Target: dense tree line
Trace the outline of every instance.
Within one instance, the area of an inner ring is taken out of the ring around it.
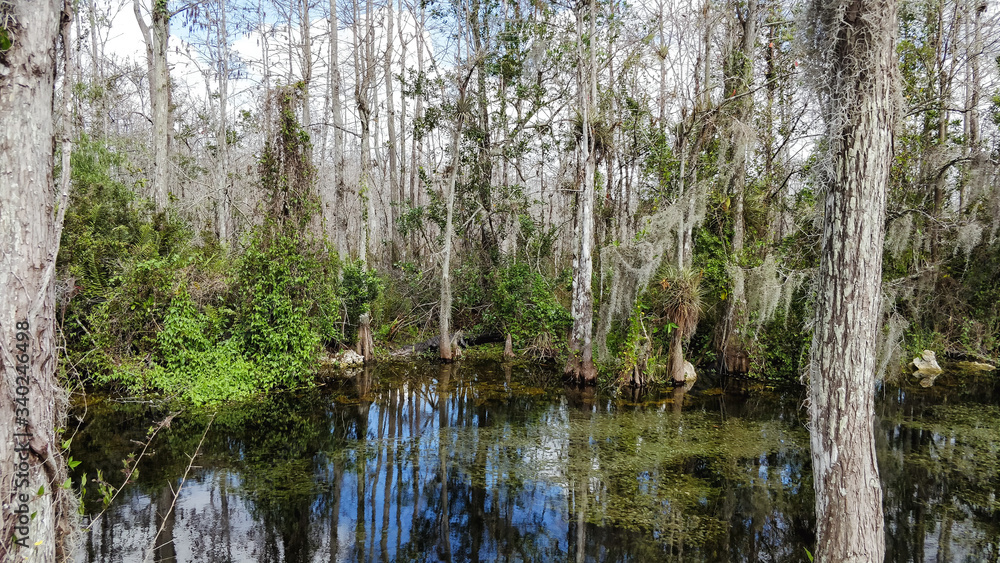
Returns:
[[[875,470],[870,421],[874,375],[895,372],[907,347],[988,358],[1000,350],[999,197],[996,182],[1000,115],[995,14],[985,2],[962,0],[791,5],[769,1],[680,1],[630,5],[610,0],[569,3],[472,0],[425,2],[131,2],[145,50],[145,61],[122,59],[107,49],[112,20],[127,6],[89,1],[76,9],[51,1],[29,15],[15,3],[0,2],[0,107],[16,119],[4,124],[3,192],[4,278],[13,306],[3,320],[5,413],[37,432],[25,477],[49,538],[63,524],[65,495],[42,493],[65,473],[56,434],[62,400],[51,350],[61,342],[63,379],[213,402],[309,383],[321,352],[355,344],[389,346],[437,333],[441,360],[454,360],[458,331],[507,337],[514,349],[543,358],[559,358],[571,380],[623,386],[685,380],[691,365],[789,381],[808,371],[814,425],[844,418],[844,408],[863,413],[857,429],[813,429],[821,560],[859,548],[857,533],[823,516],[858,508],[874,521],[860,547],[881,546],[880,497],[865,472],[827,463],[829,448],[856,443],[850,462]],[[16,365],[38,364],[40,394],[21,400]],[[859,493],[862,503],[842,508],[825,491],[840,486]],[[11,354],[15,339],[38,341],[31,353]],[[35,555],[49,561],[58,547],[52,541]],[[4,463],[18,454],[4,441]]]
[[[567,353],[567,373],[592,383],[601,367],[609,380],[641,385],[658,378],[683,379],[685,356],[701,367],[790,379],[802,373],[819,251],[824,143],[824,101],[812,97],[801,9],[777,2],[533,3],[470,0],[448,4],[392,2],[157,3],[147,7],[137,0],[132,7],[147,45],[145,65],[117,58],[105,50],[114,9],[90,2],[78,14],[74,134],[106,156],[102,170],[120,198],[89,204],[131,215],[166,241],[175,227],[186,233],[182,247],[200,249],[164,281],[145,318],[151,340],[160,329],[178,285],[201,275],[214,291],[189,291],[195,311],[210,314],[235,286],[226,269],[253,247],[252,234],[280,213],[260,162],[291,111],[300,129],[317,216],[302,228],[342,264],[355,264],[386,289],[369,304],[377,343],[428,337],[436,327],[445,343],[454,331],[511,334],[515,349]],[[996,121],[995,15],[983,3],[955,0],[906,3],[898,17],[899,119],[890,174],[879,339],[879,369],[895,366],[906,347],[985,356],[997,353],[998,289],[990,266],[997,256]],[[95,255],[88,267],[67,252],[59,274],[66,298],[68,318],[113,301],[108,279],[122,283],[130,261]],[[118,341],[97,345],[109,330],[83,318],[62,328],[80,353],[116,350],[108,364],[156,352],[151,346]],[[352,343],[357,319],[338,303],[326,303],[341,329],[319,337],[329,346]],[[197,78],[177,78],[178,63],[198,70]],[[297,92],[294,105],[274,110],[290,88]],[[158,255],[169,262],[181,247],[162,247]],[[136,239],[119,248],[135,259]],[[70,229],[63,240],[74,246],[80,234]],[[506,296],[521,296],[527,306],[515,307]],[[225,316],[219,334],[232,332]]]

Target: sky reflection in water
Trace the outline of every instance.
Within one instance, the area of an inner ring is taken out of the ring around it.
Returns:
[[[162,518],[212,414],[188,411],[178,415],[152,442],[153,455],[140,464],[140,474],[85,536],[79,561],[141,561],[151,549],[154,561],[747,561],[803,561],[812,542],[813,506],[807,435],[800,389],[722,395],[719,390],[674,391],[630,400],[613,400],[562,387],[556,373],[538,368],[465,363],[453,365],[384,365],[344,382],[330,381],[324,388],[287,394],[267,401],[223,409],[216,414],[193,470],[168,518]],[[934,389],[885,387],[877,406],[882,432],[877,439],[885,489],[890,561],[996,561],[1000,539],[997,491],[1000,484],[1000,436],[995,377],[965,378],[942,376]],[[71,453],[83,463],[73,473],[76,482],[85,470],[91,479],[99,467],[110,482],[120,484],[122,461],[166,411],[151,406],[92,401]],[[96,485],[89,484],[86,508],[91,518],[102,510]]]

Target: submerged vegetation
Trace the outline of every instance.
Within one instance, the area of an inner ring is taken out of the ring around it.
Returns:
[[[253,544],[260,550],[244,557],[260,561],[308,561],[334,552],[342,558],[432,561],[450,546],[454,559],[566,560],[581,546],[586,554],[603,553],[608,560],[757,561],[761,552],[781,561],[803,561],[803,548],[812,548],[813,507],[807,433],[800,389],[793,387],[741,397],[719,393],[649,393],[636,402],[558,389],[558,369],[470,361],[445,367],[431,362],[382,363],[350,380],[334,379],[321,389],[300,390],[215,409],[186,409],[150,443],[155,456],[140,461],[138,476],[119,497],[132,500],[112,506],[91,526],[92,562],[143,546],[162,522],[154,518],[172,499],[166,484],[180,476],[211,419],[196,471],[178,501],[186,507],[163,530],[180,551],[196,547],[202,561],[239,557]],[[995,378],[949,371],[933,389],[904,385],[876,399],[881,418],[877,437],[889,525],[893,526],[887,562],[922,561],[939,555],[991,560],[1000,531],[995,522],[998,450]],[[82,463],[72,475],[118,475],[123,457],[171,410],[142,403],[115,403],[93,395],[71,451]],[[100,491],[91,486],[83,502],[86,515],[104,510]],[[243,542],[248,526],[260,543]]]

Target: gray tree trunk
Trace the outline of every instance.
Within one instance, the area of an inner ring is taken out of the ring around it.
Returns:
[[[423,154],[423,135],[418,139],[414,133],[414,138],[411,143],[411,149],[409,175],[409,198],[411,206],[416,207],[420,205],[420,190],[418,186],[418,171]],[[420,3],[420,9],[419,22],[417,26],[415,43],[416,47],[418,79],[422,81],[425,69],[424,64],[424,36],[426,21],[426,12],[425,3]],[[420,121],[423,117],[423,99],[424,95],[422,91],[418,91],[415,96],[414,122]],[[410,238],[410,251],[415,257],[418,253],[418,238],[416,233],[411,231]]]
[[[889,172],[893,153],[895,54],[896,0],[826,3],[815,0],[811,7],[812,45],[820,46],[815,62],[820,71],[819,94],[827,123],[829,146],[828,164],[820,178],[825,194],[821,260],[818,275],[815,325],[809,368],[809,410],[811,421],[811,450],[816,498],[818,562],[882,562],[886,553],[881,489],[874,437],[875,345],[880,324],[880,293],[885,213]]]
[[[220,243],[224,245],[228,244],[230,236],[229,228],[230,218],[230,195],[228,186],[229,176],[229,155],[227,130],[228,126],[227,116],[229,65],[229,51],[226,6],[224,1],[218,1],[219,18],[216,30],[216,42],[218,49],[218,68],[219,124],[217,134],[217,163],[216,178],[217,216],[218,234]]]
[[[407,191],[407,171],[408,171],[406,138],[407,134],[407,109],[406,94],[400,89],[400,109],[398,117],[399,146],[398,150],[399,160],[399,187],[398,200],[400,207],[400,215],[407,209],[405,204],[408,200]],[[407,45],[405,37],[405,29],[406,23],[404,17],[405,10],[403,0],[399,0],[396,14],[398,21],[396,26],[398,39],[400,47],[400,68],[402,76],[406,75]],[[406,240],[402,239],[404,255],[407,247]]]
[[[744,248],[745,232],[744,204],[747,179],[747,161],[753,139],[752,134],[753,99],[750,94],[753,84],[753,57],[757,31],[758,4],[752,0],[745,7],[739,2],[733,2],[730,7],[736,20],[732,28],[739,33],[738,41],[734,39],[727,57],[724,93],[732,98],[728,140],[730,144],[728,179],[733,217],[732,258],[735,262],[734,266],[739,267]],[[746,354],[739,330],[746,322],[747,309],[744,276],[735,276],[730,298],[726,300],[723,321],[719,323],[718,348],[727,372],[744,371]]]
[[[335,226],[335,238],[337,251],[342,258],[347,256],[347,242],[348,214],[345,210],[346,196],[346,184],[344,174],[345,163],[344,154],[343,119],[341,101],[341,78],[339,60],[339,21],[336,0],[330,0],[330,31],[331,35],[329,53],[331,69],[330,74],[330,97],[333,125],[333,179],[337,218],[337,222]]]
[[[58,207],[53,176],[55,139],[53,111],[56,56],[61,21],[71,22],[70,6],[58,0],[13,4],[12,13],[18,24],[9,28],[13,43],[0,59],[0,150],[0,286],[5,303],[0,308],[0,439],[0,558],[6,561],[50,562],[66,560],[74,506],[71,493],[61,487],[68,475],[56,429],[63,425],[66,397],[56,377],[55,299],[55,265],[68,186],[65,177]],[[67,164],[69,148],[68,114],[63,119],[63,162]]]
[[[107,87],[104,82],[103,67],[102,63],[103,57],[99,55],[98,48],[100,42],[98,28],[95,15],[96,11],[95,0],[89,0],[87,4],[88,12],[88,18],[90,27],[91,55],[94,75],[92,80],[97,82],[102,89]],[[108,132],[108,113],[107,102],[108,94],[104,91],[94,109],[101,114],[94,120],[94,126],[98,137],[102,138],[106,136]]]
[[[583,9],[577,15],[578,57],[580,66],[578,86],[582,119],[582,129],[580,148],[584,163],[581,188],[578,195],[577,226],[578,234],[573,273],[571,310],[573,321],[569,342],[570,355],[564,370],[567,375],[579,382],[586,384],[596,384],[597,374],[593,359],[592,327],[593,321],[593,303],[592,284],[593,266],[592,253],[595,241],[594,230],[594,179],[596,167],[596,157],[591,129],[593,106],[597,100],[597,74],[595,50],[593,45],[588,46],[586,56],[583,52]],[[594,0],[589,1],[589,36],[592,42],[596,35],[596,6]]]
[[[383,55],[383,67],[384,77],[387,135],[389,191],[390,206],[387,210],[388,220],[388,228],[391,234],[392,242],[392,262],[398,260],[399,252],[402,245],[401,238],[395,225],[400,203],[402,199],[399,195],[396,119],[393,90],[392,62],[394,33],[393,29],[394,19],[390,1],[385,10],[385,51]]]
[[[363,207],[358,254],[360,261],[367,266],[369,241],[372,235],[371,226],[375,219],[374,200],[371,177],[371,136],[370,129],[372,109],[371,93],[373,77],[374,53],[374,32],[371,16],[373,9],[371,0],[367,0],[364,20],[361,19],[359,0],[354,1],[354,59],[356,72],[355,89],[354,95],[360,123],[361,131],[360,179],[358,188],[359,198]],[[359,46],[359,35],[363,24],[365,29],[364,44]]]
[[[167,63],[167,47],[169,36],[169,23],[170,15],[164,2],[154,2],[151,8],[151,23],[147,24],[141,13],[139,0],[133,0],[133,7],[146,47],[153,129],[153,175],[151,183],[151,196],[158,211],[164,209],[169,202],[168,191],[170,186],[169,153],[172,136],[169,69]]]
[[[446,362],[450,362],[453,358],[453,351],[451,337],[451,315],[452,299],[450,279],[450,262],[452,246],[453,224],[456,182],[461,167],[460,150],[461,138],[467,113],[464,109],[466,105],[466,89],[471,74],[471,70],[463,82],[459,85],[458,112],[450,149],[451,163],[448,180],[447,192],[445,196],[446,202],[446,222],[443,236],[442,265],[439,322],[440,331],[439,350],[439,357]]]
[[[303,128],[312,135],[312,124],[310,106],[310,88],[312,79],[311,28],[311,20],[309,12],[309,0],[301,0],[300,7],[300,30],[302,43],[301,48],[301,68],[303,88],[303,97],[302,114]]]
[[[964,156],[972,162],[976,161],[981,149],[980,142],[979,106],[982,92],[982,77],[980,67],[980,60],[983,53],[982,23],[981,18],[987,7],[985,2],[981,3],[977,2],[971,20],[967,25],[971,25],[972,29],[968,53],[969,62],[967,68],[966,93],[966,105],[964,113],[964,129],[966,140],[964,151]],[[963,211],[968,203],[968,175],[976,164],[968,164],[966,168],[966,177],[960,185],[959,212]]]

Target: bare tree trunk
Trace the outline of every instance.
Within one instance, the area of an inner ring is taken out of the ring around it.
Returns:
[[[228,245],[229,237],[230,196],[228,187],[229,175],[228,165],[229,161],[227,108],[228,96],[229,60],[230,52],[228,42],[226,4],[223,0],[218,2],[219,17],[216,41],[218,49],[218,70],[219,124],[217,134],[217,152],[216,188],[218,201],[217,208],[217,219],[219,242],[224,245]]]
[[[401,88],[400,93],[400,111],[398,119],[399,135],[399,146],[398,150],[399,158],[398,202],[401,210],[405,210],[405,202],[407,202],[407,157],[406,136],[407,108],[406,97]],[[400,46],[400,71],[405,76],[406,70],[407,46],[404,31],[404,5],[403,0],[399,0],[396,15],[398,17],[397,28],[398,39]],[[406,241],[401,239],[401,243],[405,253]]]
[[[503,357],[506,360],[512,360],[515,356],[512,345],[512,336],[510,332],[507,332],[505,339],[505,344],[504,348]]]
[[[302,116],[303,128],[312,135],[312,126],[310,106],[310,89],[312,77],[311,30],[311,21],[309,11],[309,0],[301,0],[300,9],[300,29],[302,43],[301,50],[301,66],[303,89]]]
[[[260,34],[261,57],[263,74],[264,100],[271,100],[271,63],[269,55],[270,51],[268,38],[268,34]],[[273,123],[272,112],[265,112],[264,121],[264,128],[265,138],[272,138]],[[263,0],[258,0],[256,12],[258,19],[257,25],[262,27],[267,23],[266,21]]]
[[[453,359],[453,351],[451,339],[451,315],[452,299],[450,279],[450,262],[452,246],[453,222],[456,183],[461,165],[459,152],[461,137],[466,117],[466,111],[460,111],[458,116],[453,134],[451,150],[451,164],[449,174],[446,197],[446,222],[443,237],[441,290],[440,295],[440,335],[439,346],[440,358],[447,363]],[[464,108],[467,79],[459,90],[459,108]]]
[[[499,240],[494,223],[493,215],[490,211],[494,208],[492,196],[493,158],[491,147],[492,143],[489,116],[489,106],[487,95],[495,99],[499,94],[486,86],[486,69],[480,66],[477,71],[476,90],[476,98],[478,109],[478,124],[479,134],[476,138],[478,155],[470,169],[471,181],[483,209],[487,210],[484,221],[479,222],[481,247],[485,249],[493,262],[499,257]],[[483,8],[479,0],[470,0],[467,11],[472,51],[476,53],[484,52],[482,28],[489,23],[481,21]]]
[[[55,265],[69,188],[68,175],[70,144],[69,88],[64,88],[62,125],[63,179],[58,203],[53,177],[55,132],[53,114],[57,46],[61,30],[67,67],[70,63],[68,25],[73,19],[70,5],[58,0],[14,4],[10,9],[17,22],[13,43],[0,59],[0,177],[3,187],[0,191],[0,287],[6,300],[0,311],[0,445],[0,537],[0,560],[9,561],[49,562],[66,560],[75,498],[61,486],[68,476],[56,429],[63,425],[66,396],[56,376],[55,299]]]
[[[421,87],[416,93],[414,122],[423,118],[423,98],[424,54],[424,35],[426,20],[426,11],[424,3],[420,3],[420,17],[416,32],[416,40],[418,80],[420,80]],[[423,153],[423,137],[417,139],[415,134],[411,146],[411,151],[409,175],[409,193],[410,205],[416,207],[420,205],[420,197],[417,172]],[[411,232],[411,251],[416,257],[418,242],[417,233]]]
[[[373,337],[371,329],[371,317],[367,312],[360,316],[356,352],[361,355],[366,363],[374,359],[374,348]]]
[[[818,92],[827,122],[830,160],[820,181],[826,193],[816,304],[816,320],[810,360],[809,403],[813,473],[816,493],[817,539],[816,561],[822,562],[882,562],[886,553],[881,489],[874,437],[875,345],[880,322],[882,258],[887,190],[893,152],[895,55],[896,0],[826,3],[816,0],[811,5],[812,44],[820,46],[815,62],[822,71]]]
[[[103,72],[102,59],[99,55],[98,50],[99,39],[98,28],[96,21],[96,9],[95,0],[89,0],[87,4],[88,10],[88,16],[90,28],[91,54],[94,75],[92,79],[99,84],[102,90],[105,88]],[[107,136],[108,130],[107,92],[103,92],[99,102],[96,106],[95,110],[100,112],[100,117],[95,120],[95,126],[97,129],[97,135],[102,138]]]
[[[966,25],[972,25],[972,37],[968,51],[969,63],[967,67],[966,94],[966,105],[964,113],[964,130],[966,139],[965,150],[965,155],[972,163],[966,166],[968,171],[974,166],[980,151],[980,129],[978,108],[980,101],[982,89],[982,80],[980,66],[980,59],[983,52],[982,26],[981,17],[987,6],[985,2],[977,2],[974,8],[974,12],[971,23]],[[961,182],[960,188],[959,211],[963,211],[968,201],[968,177]]]
[[[683,345],[684,337],[680,328],[675,328],[671,336],[668,353],[668,366],[671,379],[675,385],[683,385],[685,381],[684,366],[685,361],[683,353]]]
[[[355,100],[361,127],[361,135],[360,178],[358,192],[360,201],[363,207],[358,255],[361,262],[367,266],[369,241],[371,237],[371,224],[375,220],[373,192],[371,178],[371,140],[370,128],[372,107],[370,98],[371,92],[373,57],[373,25],[371,21],[372,4],[371,0],[366,1],[366,13],[364,21],[365,31],[363,49],[359,48],[358,39],[362,22],[360,14],[359,0],[355,0],[354,5],[355,14],[354,49],[356,79],[355,84]]]
[[[393,52],[393,30],[394,18],[392,12],[392,5],[390,0],[385,11],[385,30],[386,47],[383,60],[385,88],[385,106],[388,114],[386,118],[387,124],[388,172],[390,188],[389,194],[390,206],[387,210],[388,220],[388,227],[392,237],[392,261],[396,262],[401,246],[401,239],[395,224],[399,205],[402,200],[399,196],[398,166],[395,109],[393,94],[392,56]]]
[[[687,158],[686,154],[687,136],[691,130],[685,131],[685,120],[682,115],[681,123],[677,126],[680,130],[678,142],[679,167],[678,182],[678,202],[682,202],[686,188],[686,168]],[[682,214],[677,229],[676,261],[676,266],[679,272],[684,269],[684,245],[685,221]]]
[[[348,214],[345,210],[346,192],[346,184],[344,174],[345,162],[344,155],[343,122],[341,99],[341,78],[339,60],[339,21],[336,0],[330,0],[330,49],[329,54],[331,69],[330,74],[331,86],[330,101],[332,110],[333,130],[333,180],[337,219],[335,237],[337,251],[342,258],[347,256],[347,245]]]
[[[151,10],[151,23],[147,24],[141,13],[139,0],[133,0],[133,9],[145,42],[147,59],[151,109],[153,114],[153,174],[151,195],[157,210],[163,210],[169,202],[168,191],[170,186],[169,153],[172,136],[172,129],[170,105],[170,88],[169,69],[167,63],[167,47],[169,36],[169,23],[170,15],[164,2],[154,1]]]
[[[578,57],[581,63],[578,84],[582,117],[582,130],[580,148],[584,162],[582,184],[578,199],[578,237],[572,286],[572,308],[573,326],[569,341],[570,355],[564,370],[567,375],[584,384],[596,384],[597,374],[593,361],[592,338],[593,310],[592,279],[593,269],[592,254],[594,243],[594,179],[596,167],[596,154],[591,128],[593,105],[597,100],[597,70],[595,50],[592,44],[587,47],[586,60],[583,51],[583,17],[582,10],[577,15]],[[589,38],[596,38],[596,0],[589,0]]]
[[[666,112],[666,107],[668,94],[667,85],[667,65],[668,45],[666,39],[666,31],[664,27],[665,19],[664,14],[665,0],[659,0],[657,6],[658,10],[657,17],[658,32],[657,45],[657,57],[659,61],[659,82],[657,119],[661,128],[665,127],[667,117]],[[666,184],[662,172],[660,180],[661,184]]]

